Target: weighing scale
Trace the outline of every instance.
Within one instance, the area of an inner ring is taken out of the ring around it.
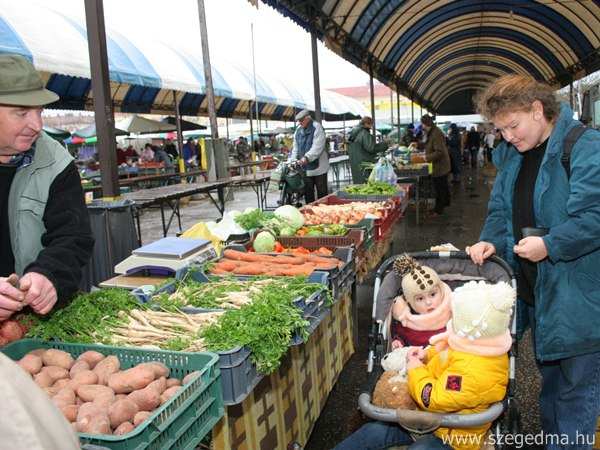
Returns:
[[[176,276],[192,264],[200,265],[218,256],[210,241],[203,239],[192,239],[173,237],[166,237],[132,251],[132,255],[115,266],[115,273],[129,276],[141,274],[155,276]]]

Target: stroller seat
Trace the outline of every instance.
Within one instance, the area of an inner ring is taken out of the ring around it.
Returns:
[[[473,414],[435,413],[424,411],[398,410],[375,407],[371,402],[371,394],[382,370],[380,365],[381,359],[389,349],[389,313],[394,299],[402,293],[401,278],[392,270],[394,262],[399,255],[389,258],[380,265],[375,277],[371,330],[369,336],[369,348],[367,369],[369,373],[368,382],[359,397],[359,409],[369,418],[382,421],[399,423],[406,430],[415,434],[430,433],[439,427],[456,428],[467,428],[478,427],[490,422],[497,422],[493,434],[516,433],[519,428],[519,416],[514,398],[516,312],[511,319],[511,334],[513,338],[513,344],[509,353],[509,377],[506,397],[503,401],[493,404],[486,410]],[[491,283],[507,282],[516,290],[516,280],[510,266],[503,260],[496,256],[489,257],[482,266],[475,265],[465,252],[453,251],[445,252],[420,252],[407,254],[423,265],[428,266],[435,270],[441,279],[453,289],[473,280],[484,280]]]

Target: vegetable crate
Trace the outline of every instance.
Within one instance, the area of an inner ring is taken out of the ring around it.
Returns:
[[[348,281],[347,279],[354,273],[354,248],[350,246],[346,247],[342,247],[332,248],[333,252],[331,255],[322,257],[332,257],[338,259],[343,263],[342,267],[328,270],[324,269],[320,269],[315,272],[324,272],[328,273],[328,284],[331,290],[334,300],[337,300],[342,292],[346,289]],[[227,247],[239,251],[247,251],[249,246],[235,245]],[[266,253],[264,254],[275,256],[284,254],[288,254],[284,252],[282,253]],[[316,250],[322,246],[316,247],[304,247],[308,250]]]
[[[401,202],[406,193],[403,189],[398,189],[397,193],[388,195],[366,194],[357,194],[349,193],[344,190],[335,191],[334,195],[339,198],[342,199],[354,201],[371,202],[394,201],[398,203]]]
[[[244,347],[236,347],[229,350],[215,352],[219,358],[219,365],[223,402],[226,406],[237,404],[243,401],[263,377],[258,371],[255,364],[250,359],[251,351]],[[325,299],[322,291],[313,294],[308,299],[298,298],[293,302],[303,311],[303,315],[309,322],[309,333],[313,325],[320,317],[319,312]],[[174,281],[164,285],[156,291],[150,293],[139,287],[131,292],[142,303],[150,302],[152,296],[161,293],[173,293],[177,289]],[[308,282],[328,285],[328,274],[324,272],[314,272],[308,278]],[[210,282],[209,277],[198,270],[191,270],[189,276],[194,280],[200,282]],[[191,307],[185,307],[181,310],[188,314],[193,314],[216,310]],[[305,341],[300,334],[296,333],[292,338],[290,345],[300,345]],[[234,278],[242,280],[247,280],[253,277],[243,276]]]
[[[401,167],[395,167],[395,173],[399,179],[403,178],[424,177],[429,176],[431,173],[432,167],[431,169],[431,164],[427,163],[423,163],[421,167],[415,168],[417,167],[409,167],[405,168]]]
[[[382,225],[387,230],[390,226],[386,221],[390,220],[393,222],[397,218],[390,218],[394,211],[400,208],[400,202],[395,201],[389,201],[389,206],[386,210],[384,217],[375,219],[366,218],[353,225],[346,225],[347,227],[352,228],[361,227],[366,229],[366,243],[365,248],[367,249],[371,247],[375,240],[381,240],[385,234],[382,231]],[[314,202],[313,204],[340,205],[354,202],[355,200],[340,198],[332,194],[331,194]],[[366,200],[360,200],[364,202]]]
[[[15,361],[36,348],[57,349],[65,351],[76,357],[88,350],[94,350],[106,355],[113,355],[118,357],[123,368],[129,368],[143,362],[156,361],[164,363],[176,377],[182,378],[189,373],[197,370],[201,372],[200,376],[184,386],[175,396],[152,413],[149,419],[130,432],[121,436],[109,435],[95,435],[78,433],[81,443],[87,443],[115,450],[165,450],[169,449],[190,450],[195,449],[204,436],[209,433],[224,414],[224,410],[221,393],[220,372],[217,366],[217,355],[210,353],[189,353],[116,347],[100,345],[75,344],[59,342],[51,342],[34,339],[24,339],[13,343],[3,348],[2,352]]]

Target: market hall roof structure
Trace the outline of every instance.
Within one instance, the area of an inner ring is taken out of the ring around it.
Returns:
[[[371,69],[374,77],[438,114],[460,114],[472,112],[472,96],[499,76],[508,73],[526,73],[560,88],[579,78],[600,69],[600,0],[302,0],[262,0],[306,29],[315,31],[328,47],[368,73]]]
[[[175,108],[173,92],[177,90],[181,115],[207,115],[206,89],[201,52],[191,54],[173,46],[149,38],[134,40],[107,26],[106,30],[111,96],[116,111],[132,113],[153,113],[172,114]],[[56,11],[41,3],[36,3],[34,8],[21,1],[3,1],[0,13],[0,53],[17,53],[29,58],[41,73],[47,88],[57,93],[61,99],[49,108],[82,110],[93,109],[93,101],[86,26],[83,14],[78,17],[73,11],[65,12]],[[212,71],[218,117],[249,118],[249,101],[255,100],[252,71],[238,64],[223,60],[216,55],[211,55]],[[302,88],[277,79],[269,74],[256,74],[256,95],[260,118],[272,120],[292,120],[298,111],[304,109],[315,110],[312,88]],[[357,118],[367,114],[364,106],[359,101],[322,89],[322,112],[325,120],[337,120]],[[83,13],[83,2],[77,2],[80,8]]]

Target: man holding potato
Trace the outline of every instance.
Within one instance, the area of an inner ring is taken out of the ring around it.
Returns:
[[[6,320],[28,304],[38,314],[47,314],[59,302],[68,300],[78,289],[83,267],[89,260],[94,243],[87,211],[83,198],[80,178],[72,158],[66,149],[43,132],[41,115],[43,106],[58,100],[58,95],[45,89],[40,76],[30,62],[20,55],[0,54],[0,321]]]

